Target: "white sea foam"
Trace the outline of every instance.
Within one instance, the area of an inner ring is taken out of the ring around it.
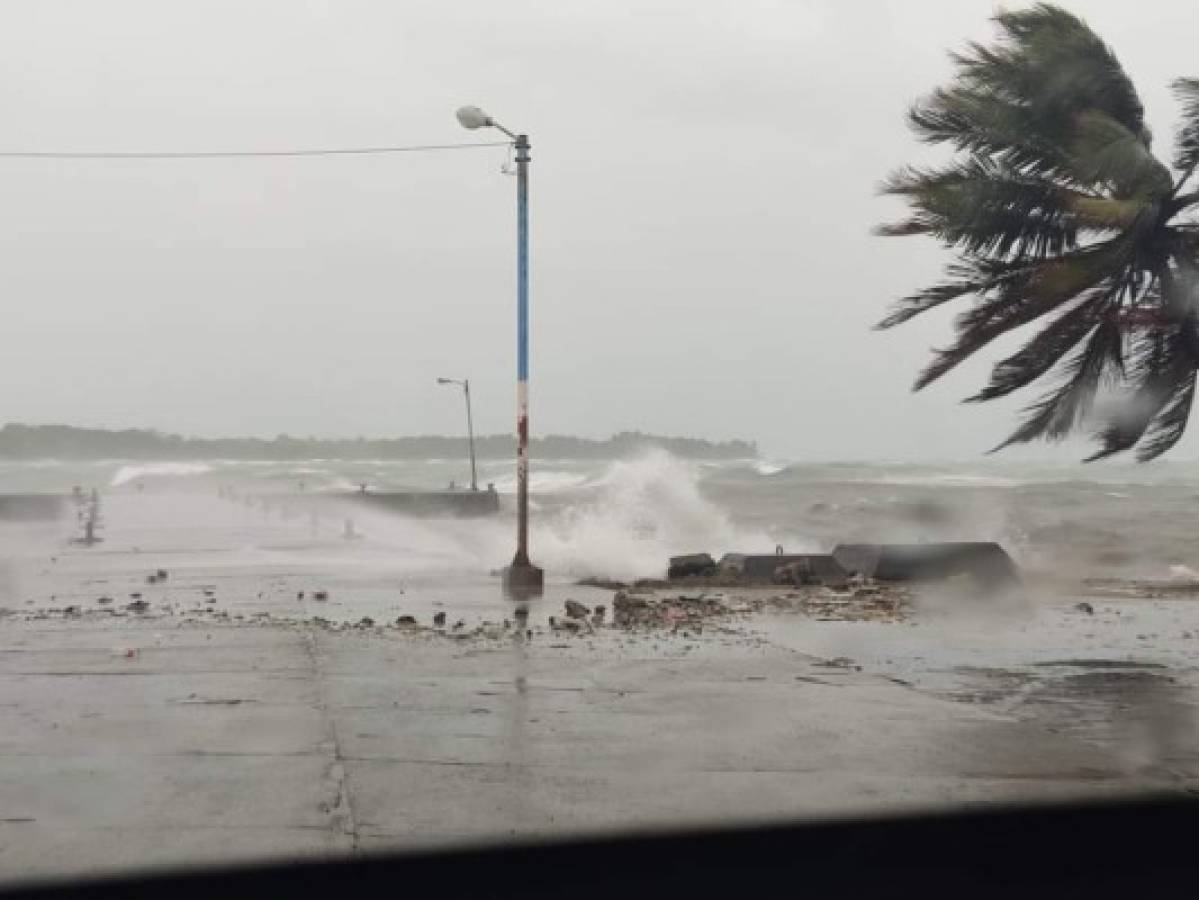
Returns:
[[[212,467],[204,463],[170,462],[161,462],[135,465],[124,465],[119,468],[110,481],[110,487],[118,487],[145,477],[176,476],[187,476],[204,474],[212,471]]]
[[[759,475],[768,476],[775,475],[783,471],[787,468],[787,463],[761,460],[753,462],[753,468]]]
[[[584,473],[554,470],[539,470],[535,468],[530,473],[530,491],[541,493],[555,493],[575,489],[586,485],[590,477]],[[512,494],[516,491],[515,474],[493,480],[496,492]]]

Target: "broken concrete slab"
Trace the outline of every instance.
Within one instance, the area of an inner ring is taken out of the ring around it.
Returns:
[[[695,576],[702,576],[715,574],[717,568],[716,561],[709,553],[698,553],[671,557],[669,561],[668,578],[672,579]]]
[[[1019,573],[1014,561],[1000,545],[994,542],[932,542],[912,544],[841,544],[834,548],[832,556],[841,567],[851,573],[882,581],[923,581],[938,580],[964,575],[972,576],[984,587],[1008,587],[1019,583]]]
[[[718,563],[718,573],[745,583],[834,584],[844,584],[850,573],[846,572],[831,554],[760,554],[726,553]]]

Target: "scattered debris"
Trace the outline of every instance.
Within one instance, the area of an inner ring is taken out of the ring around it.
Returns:
[[[1088,578],[1082,582],[1088,593],[1099,596],[1128,598],[1163,599],[1199,596],[1199,581],[1192,581],[1143,579],[1131,580],[1103,578]]]
[[[1075,610],[1089,615],[1094,615],[1094,606],[1086,601],[1077,603],[1074,607]]]
[[[842,656],[814,663],[813,665],[829,668],[839,668],[854,671],[861,671],[862,667],[854,663],[852,659]]]
[[[145,613],[149,608],[149,604],[146,600],[138,599],[126,605],[127,610],[137,613]]]
[[[704,596],[684,598],[678,596],[652,599],[622,591],[613,596],[613,622],[616,627],[629,628],[678,627],[683,624],[696,625],[705,618],[728,615],[728,611],[721,600]]]
[[[879,585],[868,579],[859,579],[853,588],[841,591],[822,586],[805,586],[782,594],[730,597],[723,593],[679,593],[663,592],[658,595],[620,591],[613,597],[613,625],[625,629],[669,628],[700,632],[704,621],[760,612],[798,613],[825,620],[858,620],[894,621],[906,618],[913,594],[906,588],[893,585]]]

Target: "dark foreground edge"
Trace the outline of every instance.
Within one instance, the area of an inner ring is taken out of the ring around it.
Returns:
[[[355,898],[394,896],[564,898],[700,897],[747,898],[750,892],[801,894],[811,897],[938,897],[973,898],[1199,896],[1199,801],[1164,799],[1070,806],[994,807],[963,813],[690,832],[353,858],[345,861],[278,864],[10,888],[0,892],[2,898],[131,898],[224,900],[229,896]]]

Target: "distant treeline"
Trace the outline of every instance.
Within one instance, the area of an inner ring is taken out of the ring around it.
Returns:
[[[202,459],[275,460],[308,459],[410,459],[449,458],[467,455],[466,437],[416,436],[385,439],[314,439],[280,435],[273,439],[241,438],[189,438],[143,429],[114,430],[81,428],[62,425],[29,426],[10,422],[0,429],[0,459],[128,459],[153,460]],[[668,437],[624,431],[606,440],[553,435],[531,439],[531,455],[543,458],[609,458],[623,456],[647,447],[661,447],[676,455],[696,459],[729,459],[757,457],[757,443],[738,440],[715,442],[692,438]],[[477,456],[485,458],[508,458],[516,452],[514,435],[488,435],[475,437]]]

